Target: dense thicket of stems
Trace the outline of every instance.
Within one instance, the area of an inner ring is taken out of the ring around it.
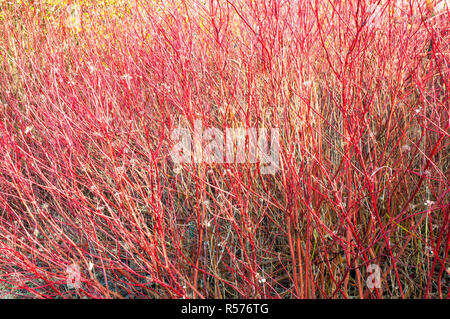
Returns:
[[[55,298],[91,297],[100,298],[145,297],[168,298],[311,298],[448,297],[450,292],[449,226],[449,74],[450,42],[448,1],[215,0],[57,1],[0,1],[0,293],[4,296]],[[204,126],[222,129],[239,127],[280,128],[280,169],[274,174],[262,175],[258,163],[228,164],[174,163],[169,155],[172,145],[170,135],[177,126],[192,129],[196,119]],[[367,289],[367,267],[373,263],[381,267],[381,289]],[[67,268],[76,266],[80,271],[80,286],[67,286]]]

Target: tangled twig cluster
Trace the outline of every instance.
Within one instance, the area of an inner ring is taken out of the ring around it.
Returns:
[[[450,42],[448,1],[406,1],[235,0],[37,1],[0,2],[0,292],[8,296],[51,298],[250,298],[313,298],[448,297],[450,284],[449,239],[449,72]],[[192,130],[195,120],[207,128],[278,127],[280,134],[280,168],[275,174],[263,175],[257,163],[174,163],[170,157],[171,133],[177,126]],[[380,265],[380,288],[367,288],[368,265]]]

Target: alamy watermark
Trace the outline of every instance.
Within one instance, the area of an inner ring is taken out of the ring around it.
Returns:
[[[194,122],[193,134],[186,128],[176,128],[172,133],[171,138],[175,145],[170,152],[174,163],[260,163],[260,174],[275,174],[279,169],[279,128],[273,128],[269,129],[265,128],[227,128],[223,131],[216,128],[206,128],[204,131],[200,120]]]
[[[74,263],[66,267],[66,273],[67,277],[66,282],[68,289],[79,289],[81,285],[81,278],[80,267],[75,263]]]
[[[372,289],[376,288],[377,289],[381,288],[381,269],[379,265],[377,264],[371,264],[367,266],[367,273],[369,274],[366,281],[367,287],[372,290]]]

